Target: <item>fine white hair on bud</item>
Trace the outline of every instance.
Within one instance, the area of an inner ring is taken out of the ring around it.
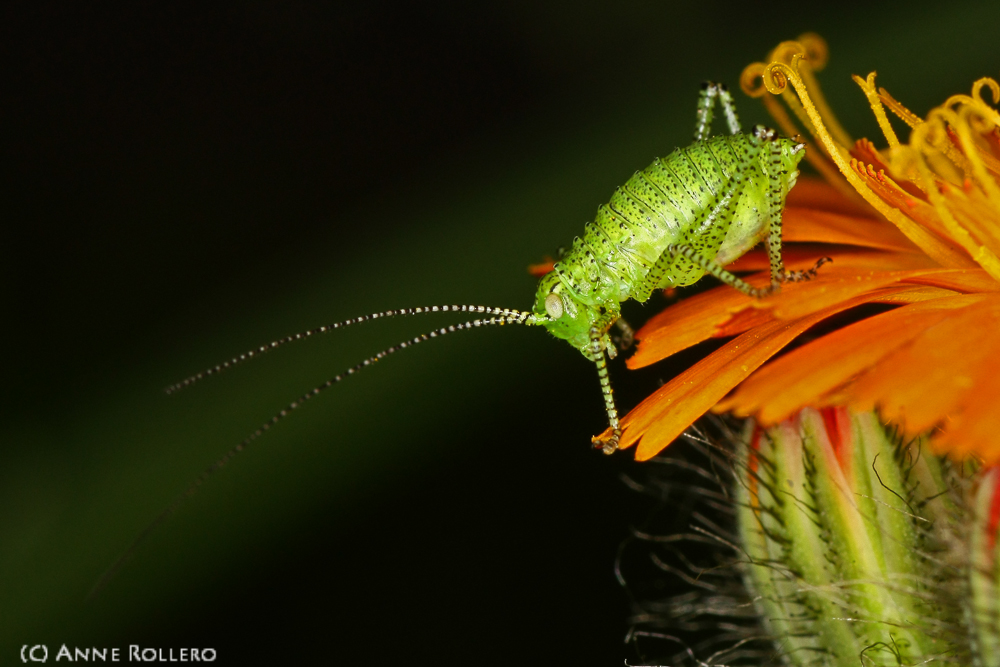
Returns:
[[[719,419],[687,434],[687,442],[656,462],[644,481],[627,480],[631,486],[671,509],[648,518],[623,547],[618,576],[634,601],[630,639],[641,657],[679,666],[784,664],[790,667],[896,667],[900,665],[953,665],[1000,666],[1000,560],[997,555],[1000,514],[1000,470],[934,456],[924,438],[904,439],[873,412],[853,413],[843,408],[805,409],[787,421],[765,429],[748,420],[742,429]]]

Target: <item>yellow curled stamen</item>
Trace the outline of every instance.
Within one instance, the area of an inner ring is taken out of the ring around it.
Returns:
[[[992,155],[983,154],[979,145],[975,140],[973,133],[977,131],[981,134],[986,131],[991,130],[996,126],[982,116],[982,112],[977,105],[968,105],[959,110],[957,124],[953,127],[958,137],[971,170],[972,176],[994,207],[1000,208],[1000,188],[987,171],[986,158],[996,162]]]
[[[913,128],[924,122],[922,118],[912,112],[899,102],[893,98],[885,88],[879,88],[879,96],[881,101],[898,117],[911,128]]]
[[[977,126],[985,125],[991,131],[995,126],[981,116],[980,104],[970,104],[959,109],[957,123],[952,126],[962,149],[967,157],[972,181],[978,186],[978,191],[960,193],[961,201],[977,213],[965,219],[963,226],[979,241],[981,248],[977,248],[976,257],[984,267],[1000,265],[997,255],[1000,251],[1000,228],[996,225],[1000,204],[1000,187],[990,174],[987,160],[997,162],[993,156],[983,152],[979,144],[982,135],[977,136]],[[964,212],[959,208],[958,213]]]
[[[910,148],[914,154],[906,156],[908,160],[914,160],[924,182],[932,184],[926,191],[929,199],[949,235],[966,250],[972,258],[996,280],[1000,280],[1000,259],[985,246],[972,237],[968,230],[957,221],[951,211],[939,185],[934,185],[936,181],[942,180],[929,165],[928,160],[941,152],[934,145],[940,142],[939,136],[946,135],[945,122],[953,120],[953,127],[958,124],[957,116],[949,109],[937,108],[929,114],[927,122],[914,129],[911,137]]]
[[[802,54],[794,54],[791,65],[776,61],[769,64],[765,69],[763,77],[764,83],[770,93],[782,96],[812,134],[821,140],[822,144],[828,155],[836,161],[836,156],[843,158],[849,155],[847,148],[833,139],[827,131],[822,118],[812,101],[807,91],[807,87],[799,75],[799,65],[803,58]]]
[[[763,83],[763,74],[766,67],[764,63],[757,62],[749,65],[745,68],[741,74],[739,83],[742,91],[747,95],[751,97],[763,97],[767,94],[767,90]],[[760,79],[760,83],[758,85],[758,79]]]
[[[890,148],[901,145],[898,138],[889,121],[886,114],[881,100],[875,87],[875,82],[876,72],[873,71],[868,74],[867,79],[862,79],[858,75],[853,75],[853,79],[861,88],[865,95]]]
[[[817,138],[825,148],[828,154],[848,181],[866,202],[881,213],[894,224],[912,241],[940,265],[950,268],[958,268],[970,266],[967,258],[895,208],[887,205],[867,186],[850,166],[846,149],[836,143],[824,125],[821,118],[796,70],[802,55],[793,56],[791,66],[778,62],[773,62],[765,68],[763,80],[765,85],[773,95],[787,91],[789,82],[797,94],[805,111],[809,117]]]
[[[805,49],[805,54],[808,59],[811,68],[814,73],[824,69],[829,59],[829,50],[826,42],[818,33],[808,32],[799,36],[797,40]]]
[[[799,42],[793,41],[781,42],[772,52],[769,57],[770,64],[765,66],[761,76],[767,90],[775,95],[781,95],[785,103],[809,133],[815,135],[815,130],[809,117],[792,91],[787,89],[786,82],[780,80],[781,75],[774,70],[774,66],[778,64],[788,67],[790,63],[802,58],[805,48]],[[777,82],[774,77],[780,77]]]
[[[971,95],[956,94],[949,97],[942,106],[949,107],[964,105],[971,105],[981,108],[988,119],[995,124],[1000,125],[1000,115],[982,97],[982,89],[985,87],[990,89],[993,95],[994,103],[1000,100],[1000,85],[994,80],[988,77],[984,77],[974,82]]]
[[[963,94],[955,94],[946,99],[946,101],[940,106],[944,108],[950,108],[965,105],[973,104],[975,100],[971,96]]]
[[[825,126],[836,141],[843,146],[848,146],[854,143],[850,135],[840,124],[826,100],[818,83],[813,73],[815,71],[808,57],[803,57],[799,62],[797,70],[805,85],[812,93],[812,100]]]
[[[796,71],[803,80],[807,88],[813,91],[813,101],[822,119],[838,143],[845,146],[850,145],[853,141],[837,120],[825,99],[813,73],[824,68],[828,60],[828,49],[825,40],[815,33],[803,33],[797,40],[781,42],[768,57],[769,62],[778,62],[795,67]],[[785,101],[800,120],[812,132],[811,123],[794,94],[790,90],[783,97]]]
[[[1000,123],[1000,114],[982,98],[982,88],[989,88],[996,100],[1000,95],[1000,86],[991,78],[983,78],[973,83],[972,96],[956,95],[949,97],[943,107],[955,107],[959,125],[951,125],[956,132],[960,126],[968,125],[972,132],[981,136],[996,131]],[[970,133],[962,147],[964,152],[963,159],[970,161],[981,161],[986,169],[1000,176],[1000,162],[989,148],[985,147],[982,140],[976,140]],[[945,119],[950,125],[954,119]],[[983,185],[983,189],[988,189],[989,185]],[[964,166],[968,163],[958,162]],[[949,158],[955,159],[950,153]]]
[[[765,63],[758,62],[748,65],[743,71],[740,78],[740,86],[743,92],[749,96],[762,98],[765,108],[778,125],[782,133],[789,137],[803,136],[801,131],[784,108],[773,95],[768,94],[768,88],[764,83]],[[847,197],[853,199],[857,198],[857,193],[840,179],[836,167],[825,158],[813,141],[803,138],[807,146],[805,158],[827,182],[831,184]],[[810,58],[820,58],[823,65],[826,61],[825,41],[821,50],[814,42],[802,45],[810,49]],[[794,42],[788,42],[784,44],[797,44]],[[806,127],[811,127],[807,121]]]
[[[796,40],[789,40],[780,43],[769,53],[767,58],[768,62],[779,62],[789,66],[792,62],[793,58],[797,55],[809,55],[806,47],[800,42]]]
[[[1000,102],[1000,85],[993,79],[989,77],[983,77],[973,83],[972,96],[984,104],[988,104],[982,97],[982,88],[987,87],[991,90],[993,99],[993,104]]]
[[[958,115],[953,111],[943,106],[930,111],[926,122],[911,134],[911,144],[920,149],[939,180],[943,180],[959,188],[971,169],[968,159],[954,144],[948,127],[955,127],[958,121]]]
[[[972,96],[974,99],[974,106],[982,111],[983,117],[995,126],[1000,126],[1000,114],[987,102],[982,97],[981,93],[983,87],[989,87],[993,95],[994,104],[1000,102],[1000,85],[993,79],[987,77],[977,80],[973,85]]]

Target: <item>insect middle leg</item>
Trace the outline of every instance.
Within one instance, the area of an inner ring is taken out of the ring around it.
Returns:
[[[742,130],[732,97],[724,84],[705,82],[702,87],[698,102],[696,128],[694,136],[694,141],[699,142],[705,140],[710,134],[713,117],[713,109],[716,102],[721,104],[731,134],[740,134]]]

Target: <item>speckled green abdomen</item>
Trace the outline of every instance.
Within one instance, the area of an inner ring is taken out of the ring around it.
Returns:
[[[655,288],[690,285],[704,275],[706,271],[680,254],[667,269],[664,279],[652,286],[646,278],[669,245],[686,243],[707,258],[717,257],[721,251],[738,256],[761,240],[767,230],[761,211],[768,211],[768,192],[760,178],[752,179],[736,206],[741,213],[727,231],[722,225],[698,225],[699,219],[738,171],[738,165],[745,162],[751,147],[747,134],[712,138],[675,151],[634,175],[614,193],[609,203],[600,207],[594,222],[587,225],[582,240],[574,242],[573,247],[556,268],[564,282],[582,301],[597,304],[612,300],[623,301],[630,298],[645,302]]]

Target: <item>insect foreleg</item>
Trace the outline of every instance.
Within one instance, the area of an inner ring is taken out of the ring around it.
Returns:
[[[598,436],[591,438],[595,447],[600,447],[605,454],[611,454],[617,450],[622,433],[619,423],[618,415],[613,396],[605,356],[606,344],[604,340],[606,333],[595,325],[590,329],[591,349],[591,358],[596,364],[606,411],[612,435],[609,439],[605,440]]]
[[[725,85],[711,82],[704,82],[698,101],[696,128],[694,138],[696,142],[705,140],[710,135],[714,104],[718,101],[721,105],[731,134],[735,135],[743,132],[741,127],[732,97]]]

